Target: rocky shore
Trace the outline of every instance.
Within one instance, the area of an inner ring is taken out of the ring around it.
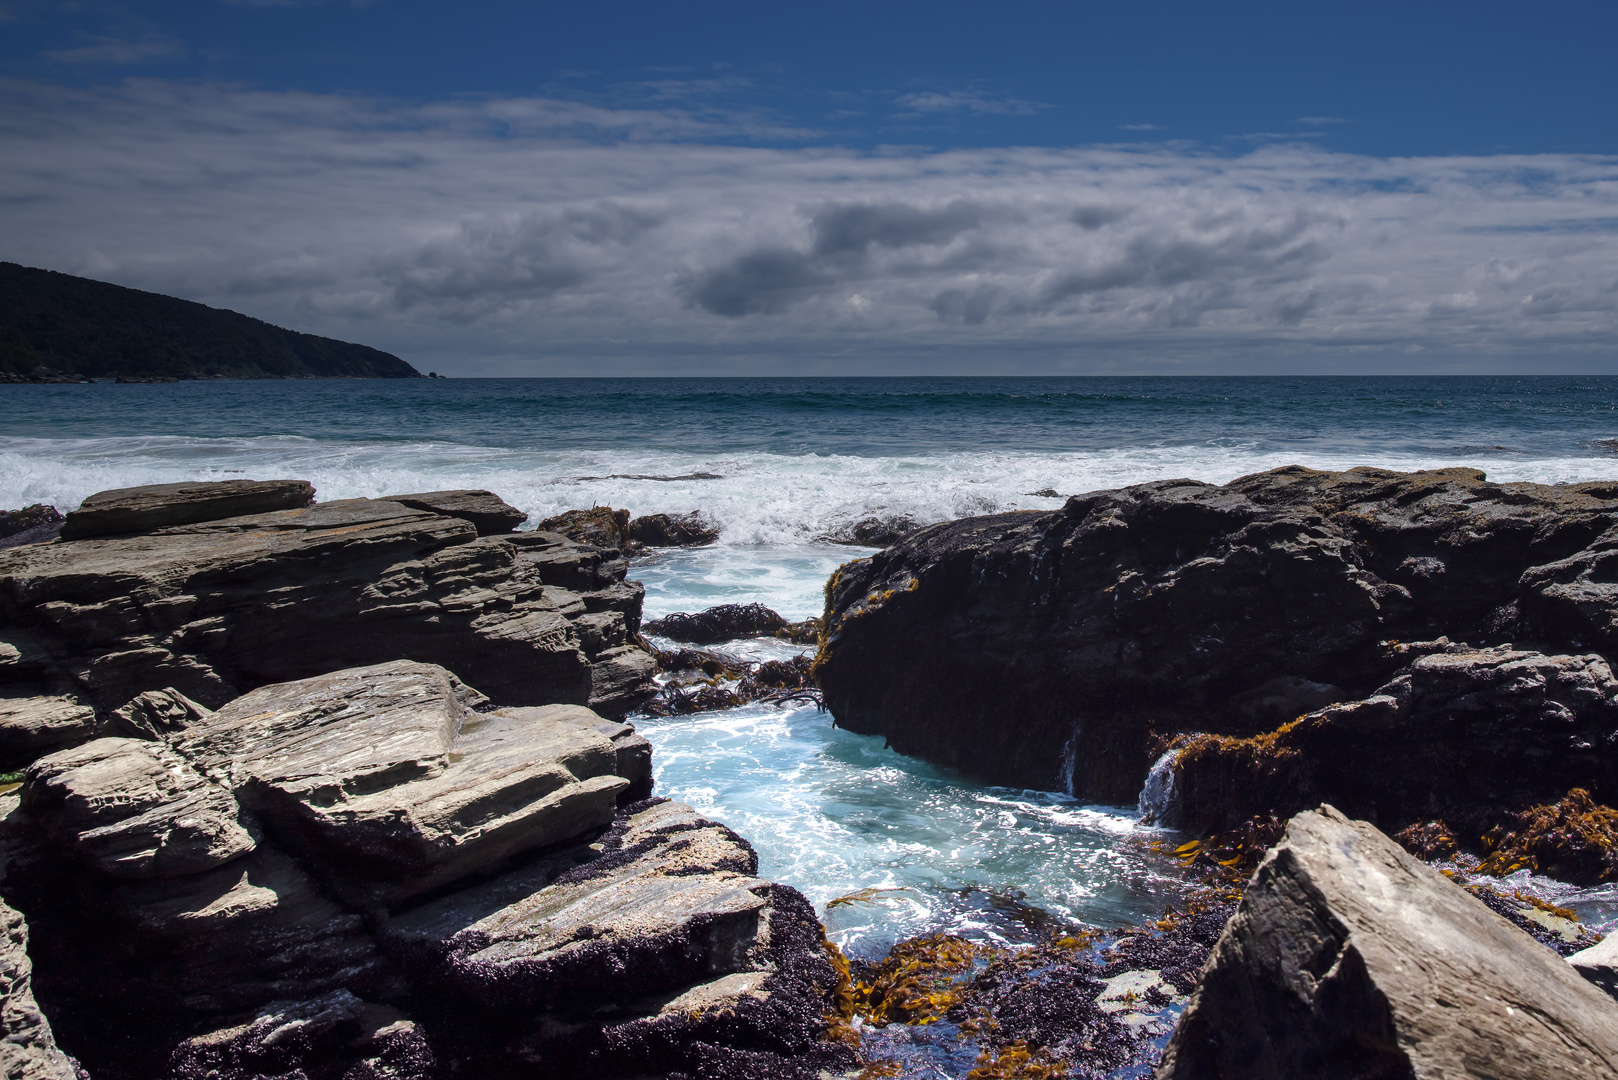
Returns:
[[[652,797],[651,747],[617,718],[653,696],[656,661],[639,634],[642,595],[620,554],[547,532],[511,532],[525,517],[486,491],[430,492],[319,504],[307,482],[239,481],[102,492],[49,527],[61,536],[0,550],[0,749],[23,782],[0,800],[0,886],[8,935],[0,965],[6,1075],[32,1078],[565,1076],[809,1077],[855,1064],[852,1050],[827,1036],[841,977],[812,908],[795,890],[761,879],[748,841],[681,804]]]
[[[1290,467],[1217,487],[1180,480],[1073,497],[1061,511],[866,529],[855,541],[891,545],[828,581],[825,619],[791,623],[762,605],[727,605],[646,622],[626,551],[713,542],[710,520],[581,509],[515,533],[526,517],[488,491],[463,489],[321,503],[302,480],[207,482],[101,492],[64,517],[43,506],[0,516],[0,764],[18,783],[0,794],[0,1054],[8,1077],[48,1080],[422,1080],[457,1077],[849,1078],[901,1075],[924,1042],[972,1080],[1156,1075],[1159,1079],[1618,1076],[1618,951],[1552,905],[1479,882],[1524,866],[1577,882],[1618,880],[1618,686],[1609,665],[1618,625],[1608,551],[1618,552],[1618,485],[1494,485],[1473,471],[1321,473]],[[1053,922],[1015,948],[936,933],[852,962],[831,945],[805,897],[764,878],[749,841],[685,805],[655,797],[651,746],[625,719],[769,702],[821,701],[840,725],[987,780],[1133,804],[1198,839],[1165,842],[1159,859],[1185,864],[1186,887],[1158,922],[1110,931]],[[815,649],[794,659],[742,660],[742,641]]]

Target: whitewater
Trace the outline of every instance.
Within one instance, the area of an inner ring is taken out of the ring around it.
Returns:
[[[295,477],[313,481],[321,501],[453,488],[489,488],[537,521],[565,510],[605,504],[640,514],[699,510],[723,528],[717,544],[636,558],[630,575],[646,584],[646,618],[733,602],[762,602],[793,621],[822,613],[822,585],[838,565],[873,550],[828,542],[869,517],[927,523],[998,511],[1056,509],[1071,494],[1181,476],[1216,483],[1276,466],[1483,469],[1492,480],[1555,483],[1618,479],[1618,378],[1220,379],[349,380],[0,387],[0,510],[42,502],[68,509],[99,489],[185,480]],[[868,956],[907,936],[944,929],[999,941],[1029,940],[1054,925],[1120,926],[1157,916],[1180,886],[1172,865],[1149,846],[1174,834],[1143,823],[1138,807],[1083,806],[1062,793],[992,788],[890,751],[878,740],[839,730],[813,706],[758,706],[636,723],[654,744],[657,793],[688,802],[747,836],[760,851],[761,873],[806,892],[839,945]],[[1607,923],[1618,894],[1521,881]],[[772,640],[725,647],[754,659],[777,657],[796,647]]]

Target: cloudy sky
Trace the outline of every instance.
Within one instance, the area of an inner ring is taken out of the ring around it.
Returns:
[[[478,3],[177,0],[155,3],[0,1],[0,258],[195,299],[288,326],[373,345],[450,374],[1618,371],[1618,9],[1602,4],[836,3]]]

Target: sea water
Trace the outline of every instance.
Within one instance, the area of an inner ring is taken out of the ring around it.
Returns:
[[[0,510],[45,501],[67,510],[91,492],[125,485],[217,478],[309,478],[323,500],[460,487],[490,488],[536,519],[573,508],[607,504],[637,513],[703,511],[724,528],[718,544],[637,559],[631,573],[647,585],[647,617],[731,602],[762,602],[794,620],[821,613],[823,582],[840,563],[870,552],[825,541],[865,517],[908,517],[921,524],[1001,510],[1057,508],[1066,494],[1180,476],[1215,482],[1290,463],[1322,468],[1476,466],[1494,479],[1562,483],[1618,477],[1618,377],[1412,378],[1210,378],[249,381],[119,385],[0,386]],[[1083,806],[1061,793],[995,788],[894,753],[881,740],[840,731],[814,706],[758,706],[638,723],[653,744],[658,793],[687,801],[751,839],[765,875],[800,888],[814,901],[834,939],[859,954],[876,954],[897,938],[942,929],[1007,941],[1026,940],[1060,924],[1115,926],[1154,917],[1176,895],[1177,877],[1148,844],[1166,835],[1140,822],[1140,807]],[[1527,879],[1518,883],[1608,922],[1618,896]],[[796,648],[772,639],[722,646],[753,659],[779,657]]]

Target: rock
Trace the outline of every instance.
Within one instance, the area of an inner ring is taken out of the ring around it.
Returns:
[[[914,518],[908,515],[892,517],[869,517],[823,537],[825,541],[832,543],[859,546],[889,547],[920,527]]]
[[[769,885],[756,879],[757,861],[751,847],[728,829],[702,819],[685,804],[662,802],[632,809],[605,841],[601,857],[581,862],[582,853],[565,853],[417,908],[388,922],[385,940],[418,977],[449,985],[480,1007],[505,1010],[572,1009],[671,990],[733,972],[763,970]]]
[[[494,865],[517,853],[562,843],[609,825],[632,781],[616,774],[620,751],[595,714],[571,705],[470,712],[483,699],[442,668],[403,661],[261,688],[234,701],[173,740],[182,755],[243,798],[281,845],[326,868],[328,884],[359,907],[396,903]]]
[[[298,480],[255,481],[235,480],[229,481],[177,483],[109,490],[91,495],[66,516],[61,533],[63,540],[80,540],[92,537],[147,532],[162,528],[305,507],[313,501],[314,489],[310,482]]]
[[[710,544],[717,540],[721,532],[721,527],[705,518],[699,511],[682,515],[654,514],[635,518],[627,525],[627,537],[635,543],[649,547],[686,547]]]
[[[1545,654],[1610,650],[1618,639],[1605,628],[1604,558],[1618,558],[1618,485],[1491,484],[1476,470],[1458,469],[1402,474],[1373,469],[1321,472],[1293,466],[1214,486],[1180,479],[1076,496],[1059,511],[1009,513],[929,526],[876,555],[847,564],[829,582],[825,637],[815,670],[837,724],[857,732],[884,735],[895,748],[1003,785],[1068,790],[1081,798],[1117,804],[1133,802],[1162,742],[1184,732],[1250,737],[1321,706],[1323,694],[1347,701],[1367,698],[1416,658],[1380,644],[1387,641],[1497,642],[1514,633],[1534,635]]]
[[[537,526],[538,530],[560,534],[577,543],[605,549],[622,549],[627,542],[630,517],[628,510],[615,510],[609,507],[595,507],[588,510],[571,510],[541,521]]]
[[[410,507],[464,520],[474,525],[479,536],[484,536],[509,533],[527,520],[528,515],[506,503],[498,496],[486,490],[467,489],[384,496],[384,500]]]
[[[170,1075],[177,1080],[258,1080],[274,1076],[305,1075],[301,1069],[311,1061],[320,1062],[332,1076],[352,1080],[432,1080],[439,1075],[433,1052],[413,1020],[391,1007],[364,1002],[344,989],[304,1001],[278,1001],[267,1004],[248,1022],[191,1038],[179,1046],[169,1061]]]
[[[1192,739],[1175,759],[1184,823],[1196,831],[1225,830],[1262,811],[1287,816],[1326,800],[1391,832],[1421,821],[1442,820],[1456,836],[1476,839],[1514,810],[1557,801],[1571,789],[1611,790],[1613,764],[1608,748],[1618,741],[1618,684],[1606,660],[1597,655],[1551,656],[1504,646],[1485,649],[1446,646],[1444,651],[1421,656],[1368,698],[1321,708],[1264,735],[1242,739],[1204,735]]]
[[[230,791],[209,782],[169,747],[145,740],[108,737],[45,756],[28,768],[22,791],[22,807],[56,847],[105,875],[121,878],[171,877],[205,872],[253,851],[255,839],[241,821],[239,808]]]
[[[0,548],[18,546],[22,544],[43,542],[56,537],[60,532],[60,527],[64,519],[54,506],[35,504],[20,510],[0,512]]]
[[[20,912],[0,901],[0,1003],[0,1069],[8,1080],[81,1080],[81,1074],[72,1060],[57,1047],[50,1023],[35,1002],[32,984],[33,965],[28,953],[29,935],[27,923]]]
[[[212,712],[172,688],[163,690],[144,692],[111,714],[111,724],[119,734],[131,737],[158,740],[212,717]]]
[[[1326,806],[1294,817],[1282,842],[1267,854],[1216,947],[1157,1071],[1159,1080],[1241,1075],[1259,1080],[1328,1075],[1344,1077],[1464,1076],[1495,1080],[1557,1076],[1618,1077],[1618,1006],[1565,963],[1373,828]]]
[[[694,614],[677,612],[643,626],[644,632],[682,642],[708,644],[734,639],[772,635],[788,626],[786,619],[760,603],[719,605]]]
[[[343,500],[303,508],[171,527],[138,535],[96,538],[0,551],[0,693],[54,679],[53,694],[71,693],[104,720],[144,692],[170,689],[206,708],[216,707],[255,687],[399,659],[443,664],[505,705],[588,704],[620,716],[654,693],[648,660],[635,656],[643,588],[624,581],[627,561],[549,533],[478,537],[470,522],[379,500]]]
[[[101,725],[93,709],[80,703],[75,696],[32,693],[44,687],[14,684],[0,687],[0,766],[9,769],[25,764],[40,754],[64,745],[85,741],[99,732]]]
[[[1597,944],[1567,957],[1567,961],[1580,975],[1613,998],[1618,1000],[1618,935],[1609,935]]]

